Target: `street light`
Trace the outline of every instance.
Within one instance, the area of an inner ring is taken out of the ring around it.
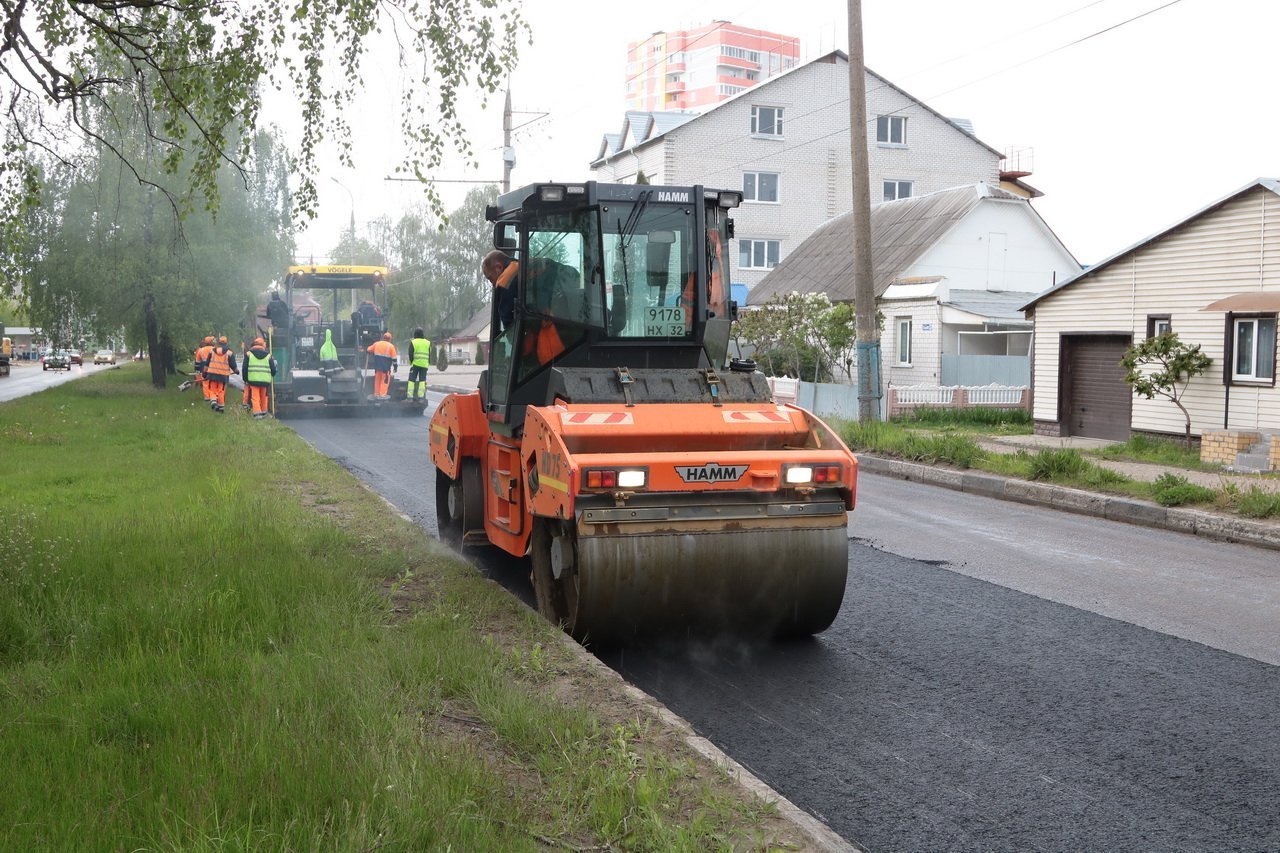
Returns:
[[[350,234],[349,253],[348,264],[354,264],[355,232],[354,203],[354,197],[351,191],[340,181],[335,177],[330,176],[332,181],[347,192],[350,202]]]

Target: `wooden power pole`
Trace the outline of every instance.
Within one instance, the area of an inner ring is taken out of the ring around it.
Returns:
[[[852,172],[852,246],[856,328],[856,354],[860,422],[879,420],[880,380],[880,346],[871,254],[870,200],[865,73],[862,30],[861,0],[848,0],[850,148]]]

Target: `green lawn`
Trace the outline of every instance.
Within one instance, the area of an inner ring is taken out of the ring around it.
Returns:
[[[987,452],[977,442],[978,436],[963,430],[959,432],[941,431],[913,422],[877,422],[835,421],[831,422],[852,449],[927,464],[946,464],[965,469],[975,469],[1014,478],[1054,483],[1070,487],[1155,501],[1166,506],[1198,505],[1256,518],[1280,517],[1280,495],[1254,486],[1245,491],[1231,485],[1215,490],[1190,484],[1185,477],[1174,474],[1165,475],[1152,482],[1135,480],[1092,461],[1096,457],[1130,459],[1191,468],[1201,467],[1180,445],[1138,437],[1094,456],[1087,456],[1074,449],[1043,448],[1034,452],[1020,450],[1010,453]]]
[[[554,631],[276,422],[210,413],[192,393],[152,391],[145,370],[130,365],[0,406],[0,689],[0,849],[173,849],[510,850],[604,846],[650,850],[751,849],[794,844],[794,833],[768,806],[745,797],[665,731],[627,706],[614,686],[566,649]]]

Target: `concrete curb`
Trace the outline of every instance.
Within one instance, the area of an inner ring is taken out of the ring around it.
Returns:
[[[866,472],[1011,501],[1133,524],[1192,534],[1210,539],[1280,550],[1280,525],[1183,508],[1167,508],[1151,502],[1084,491],[1056,485],[1007,478],[983,473],[931,466],[879,457],[858,454],[859,470]]]

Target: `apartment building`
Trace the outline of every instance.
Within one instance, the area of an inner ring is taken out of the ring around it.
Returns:
[[[716,21],[698,29],[654,33],[645,39],[628,45],[626,88],[626,102],[628,110],[645,111],[702,110],[796,65],[799,58],[799,40],[795,37],[739,26],[727,21]]]

